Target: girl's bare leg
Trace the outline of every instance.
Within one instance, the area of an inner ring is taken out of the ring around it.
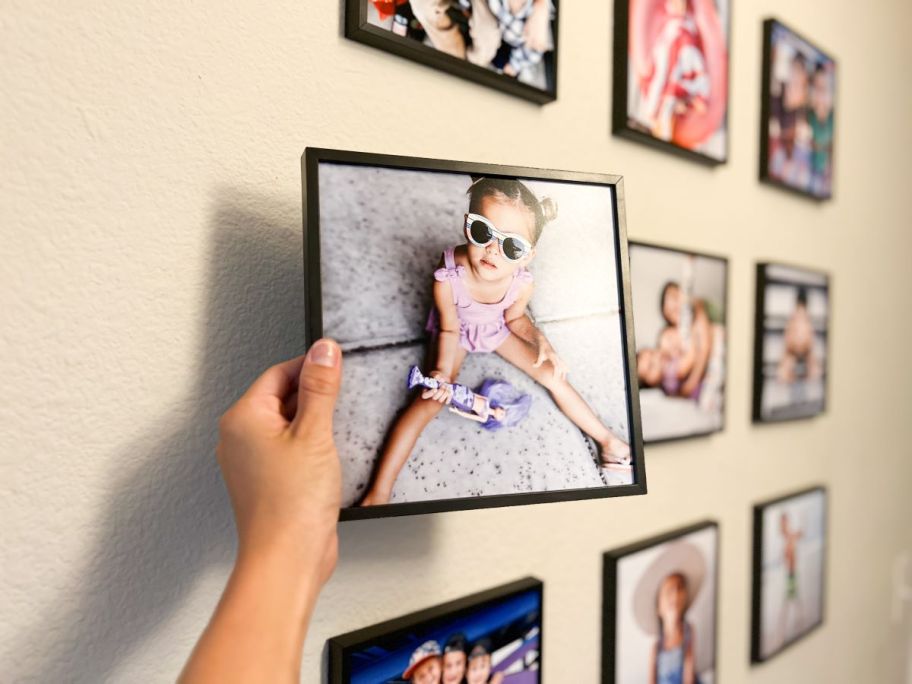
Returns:
[[[384,447],[378,468],[371,486],[360,505],[365,506],[384,504],[389,503],[395,481],[411,454],[419,436],[427,425],[440,411],[444,405],[431,399],[422,399],[419,393],[397,420]],[[456,353],[451,380],[455,380],[467,352],[459,346]]]
[[[629,445],[617,437],[604,425],[585,401],[565,378],[555,378],[552,365],[548,360],[536,368],[534,364],[537,358],[537,351],[529,344],[512,333],[496,350],[499,355],[545,387],[563,413],[580,429],[595,440],[601,448],[603,461],[624,464],[631,462]]]

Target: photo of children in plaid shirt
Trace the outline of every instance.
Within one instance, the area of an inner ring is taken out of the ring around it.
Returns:
[[[510,77],[544,91],[554,91],[554,65],[545,57],[554,52],[554,21],[556,17],[556,0],[370,0],[367,9],[368,23],[470,63]]]

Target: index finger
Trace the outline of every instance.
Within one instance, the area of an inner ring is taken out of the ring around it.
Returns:
[[[301,356],[270,367],[255,380],[244,394],[246,398],[261,397],[276,397],[283,400],[296,388],[305,356]]]

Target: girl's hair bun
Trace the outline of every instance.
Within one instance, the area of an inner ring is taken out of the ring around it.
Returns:
[[[544,223],[548,223],[556,219],[558,212],[558,206],[555,200],[549,197],[543,197],[539,202]]]

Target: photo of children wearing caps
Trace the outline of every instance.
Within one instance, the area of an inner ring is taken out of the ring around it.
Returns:
[[[629,407],[615,241],[614,194],[610,186],[326,163],[320,164],[320,263],[324,334],[340,341],[345,357],[343,385],[334,427],[343,466],[343,506],[373,506],[417,501],[632,484]]]
[[[727,260],[674,249],[631,242],[629,249],[637,347],[637,369],[644,440],[648,442],[710,433],[723,429],[726,367],[726,302]]]
[[[350,656],[350,680],[345,684],[399,684],[406,682],[413,684],[539,684],[541,610],[539,593],[533,590],[482,607],[470,614],[409,630],[405,635],[378,640]]]
[[[762,507],[761,549],[759,586],[760,596],[759,636],[759,652],[754,654],[762,661],[821,623],[823,615],[826,526],[826,494],[822,489],[816,489]]]
[[[714,525],[709,525],[659,543],[635,545],[634,551],[621,550],[617,552],[615,575],[615,615],[605,615],[605,620],[614,622],[616,633],[612,681],[621,684],[636,682],[663,684],[712,684],[715,680],[715,661],[718,528]]]
[[[762,329],[758,330],[755,381],[759,383],[755,397],[754,418],[760,422],[810,417],[820,413],[825,409],[829,326],[829,281],[825,274],[811,270],[776,264],[760,264],[758,268],[758,286],[762,292]]]

